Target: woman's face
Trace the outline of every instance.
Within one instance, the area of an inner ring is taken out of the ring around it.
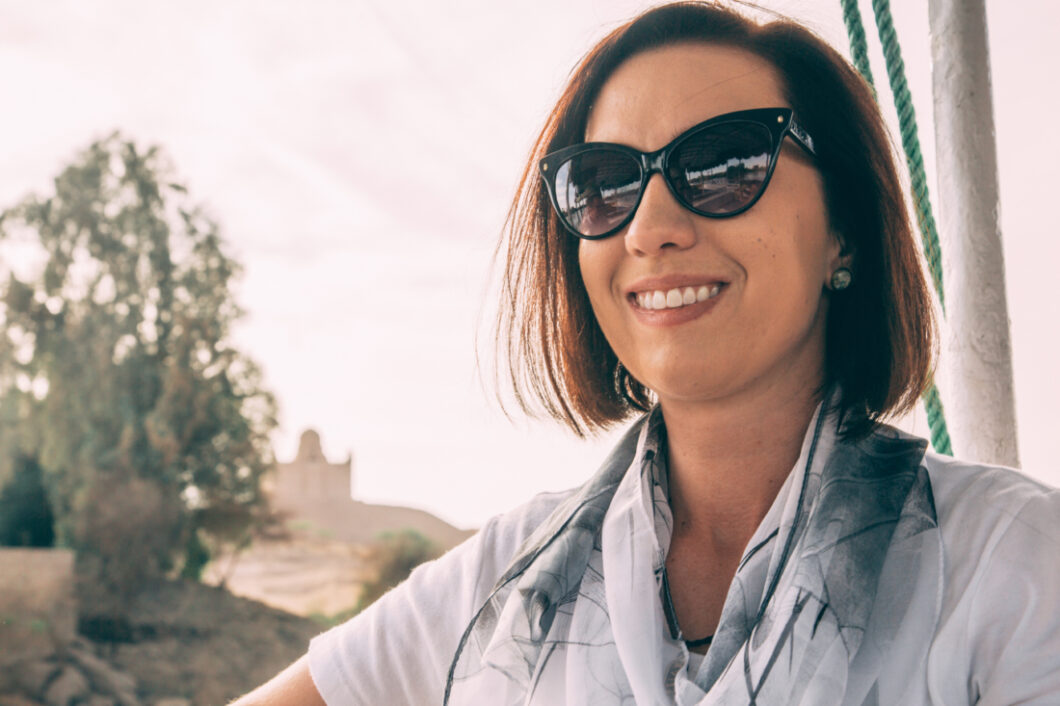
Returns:
[[[836,267],[847,264],[829,227],[820,177],[809,158],[787,137],[766,192],[752,208],[736,217],[713,219],[699,216],[678,205],[659,173],[652,176],[633,220],[620,233],[602,240],[580,242],[579,267],[597,320],[620,361],[635,378],[655,392],[663,404],[727,399],[743,395],[799,394],[822,383],[826,300],[823,287]],[[585,140],[622,143],[647,152],[659,149],[688,128],[711,117],[738,110],[787,106],[778,76],[768,62],[741,49],[690,42],[640,53],[622,64],[604,85],[588,117]],[[679,308],[649,309],[639,306],[636,295],[690,288],[714,294],[709,299]]]

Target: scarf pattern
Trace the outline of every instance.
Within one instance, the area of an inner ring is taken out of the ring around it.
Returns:
[[[921,463],[926,443],[885,426],[852,443],[837,438],[834,417],[820,410],[811,424],[799,460],[746,549],[730,587],[712,645],[704,658],[690,653],[668,628],[658,589],[673,526],[667,499],[663,417],[658,407],[629,430],[598,472],[558,508],[526,541],[464,633],[450,669],[445,704],[757,704],[761,706],[800,704],[873,705],[890,702],[895,685],[880,685],[879,675],[884,662],[913,664],[924,658],[939,614],[941,547],[930,483]]]

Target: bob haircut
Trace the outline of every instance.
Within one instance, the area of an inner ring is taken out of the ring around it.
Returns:
[[[580,437],[607,427],[651,406],[654,394],[621,365],[595,319],[578,267],[579,240],[565,231],[552,208],[544,182],[537,177],[536,164],[547,153],[584,141],[587,117],[598,92],[620,64],[638,53],[674,43],[705,42],[741,48],[770,62],[779,75],[788,100],[803,127],[816,138],[816,167],[822,176],[830,226],[853,259],[854,283],[849,289],[830,295],[826,326],[824,389],[839,386],[838,406],[848,435],[861,436],[884,418],[910,410],[931,381],[936,337],[934,315],[895,166],[892,145],[870,88],[840,54],[809,30],[784,17],[763,24],[713,2],[680,2],[651,9],[606,35],[580,62],[537,139],[511,205],[500,250],[506,254],[496,342],[502,363],[507,364],[518,405],[527,413],[545,413],[570,427]]]

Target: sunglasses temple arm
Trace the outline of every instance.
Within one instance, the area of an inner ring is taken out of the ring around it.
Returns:
[[[802,147],[806,152],[812,156],[816,156],[816,152],[814,146],[814,140],[801,126],[794,117],[792,117],[787,131],[794,141]]]

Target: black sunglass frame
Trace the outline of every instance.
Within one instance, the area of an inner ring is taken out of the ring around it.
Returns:
[[[638,209],[651,176],[657,172],[661,174],[674,198],[689,211],[708,218],[726,218],[736,216],[753,207],[765,191],[773,174],[785,136],[789,136],[812,157],[816,156],[813,138],[797,123],[792,108],[779,107],[738,111],[716,116],[694,126],[677,136],[669,144],[654,152],[643,152],[619,143],[593,142],[576,144],[548,154],[538,162],[539,172],[546,185],[552,206],[564,228],[580,239],[593,240],[607,238],[621,230],[632,220]],[[772,138],[770,155],[765,176],[757,192],[746,204],[732,211],[716,213],[698,209],[684,199],[677,188],[671,183],[668,170],[670,156],[687,140],[703,131],[732,122],[750,123],[765,127]],[[593,235],[582,234],[565,218],[558,204],[556,182],[560,167],[566,162],[579,155],[599,150],[623,153],[633,158],[640,168],[640,179],[636,202],[619,223],[604,233]]]

